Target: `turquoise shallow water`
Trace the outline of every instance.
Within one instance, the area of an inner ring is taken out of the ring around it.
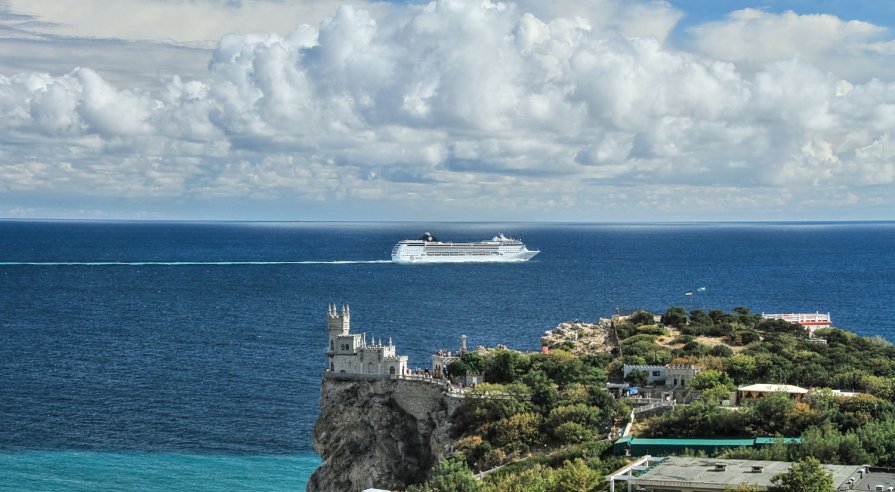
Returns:
[[[149,491],[269,491],[304,490],[308,478],[321,461],[316,455],[260,456],[235,456],[158,453],[124,453],[57,451],[23,451],[0,453],[0,490],[5,491]]]

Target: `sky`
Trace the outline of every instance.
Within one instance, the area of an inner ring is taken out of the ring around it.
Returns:
[[[0,0],[0,218],[33,219],[393,221],[567,221],[572,222],[893,220],[895,214],[895,2],[868,0],[674,0],[365,1],[297,0]]]

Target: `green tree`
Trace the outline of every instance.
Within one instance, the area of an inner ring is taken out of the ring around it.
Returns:
[[[461,377],[466,375],[469,369],[465,363],[462,360],[458,359],[449,363],[447,367],[448,374],[452,377]]]
[[[524,368],[525,361],[523,355],[517,352],[509,350],[499,350],[486,360],[485,369],[486,379],[490,382],[505,384],[515,382]]]
[[[541,423],[541,419],[539,415],[534,413],[519,413],[508,418],[502,419],[494,425],[494,436],[496,443],[500,446],[504,446],[516,444],[535,444],[541,440],[539,429]]]
[[[661,322],[666,325],[673,326],[680,328],[686,325],[688,321],[687,312],[681,307],[673,306],[664,313],[661,318]]]
[[[461,355],[460,360],[465,364],[469,371],[479,373],[483,373],[485,366],[485,360],[483,356],[476,352],[466,352]]]
[[[566,405],[557,407],[550,411],[548,422],[549,427],[554,428],[566,422],[576,422],[587,427],[595,427],[600,423],[601,417],[600,409],[583,404],[577,404],[573,405]]]
[[[724,360],[724,364],[726,372],[731,375],[736,382],[741,383],[752,381],[757,371],[756,358],[750,355],[740,354],[735,354]]]
[[[702,390],[718,386],[724,386],[732,389],[733,383],[729,375],[724,372],[717,370],[707,370],[697,373],[692,380],[692,386],[696,389]]]
[[[750,308],[741,306],[733,307],[733,311],[742,316],[746,316],[750,315]]]
[[[700,325],[706,326],[710,326],[714,323],[712,318],[701,309],[695,309],[690,311],[689,315],[690,319],[690,323]]]
[[[566,422],[553,429],[553,434],[560,443],[565,444],[573,444],[585,442],[592,440],[595,436],[594,431],[576,422]]]
[[[531,389],[521,384],[499,385],[487,383],[483,383],[469,390],[465,398],[453,417],[456,432],[460,433],[486,426],[490,423],[519,413],[531,411]]]
[[[599,472],[588,467],[586,462],[582,459],[578,458],[574,460],[567,461],[559,469],[554,472],[556,483],[556,491],[561,492],[589,492],[598,490],[604,481],[603,478]]]
[[[775,490],[782,492],[831,492],[835,491],[832,475],[822,468],[819,461],[812,457],[808,457],[794,464],[789,472],[777,474],[771,480],[775,486]]]
[[[553,469],[540,464],[536,464],[525,470],[515,474],[509,474],[499,477],[493,478],[489,476],[489,480],[495,480],[492,486],[486,486],[485,489],[489,492],[555,492],[557,489],[555,473]]]
[[[791,435],[792,430],[789,425],[789,417],[795,403],[785,394],[775,393],[759,399],[753,403],[752,407],[755,416],[754,427],[755,432],[759,434],[772,434]]]
[[[641,325],[654,325],[655,321],[654,317],[650,312],[643,310],[639,310],[628,317],[628,322],[636,326]]]
[[[646,386],[648,382],[648,373],[645,371],[634,369],[627,374],[624,379],[629,385],[636,387]]]
[[[730,399],[731,392],[725,385],[717,385],[702,390],[701,398],[709,404],[712,405],[718,405],[724,400]]]
[[[483,373],[485,366],[485,358],[481,355],[475,352],[466,352],[458,359],[450,363],[447,368],[450,375],[453,376],[465,376],[468,372],[479,373]]]
[[[540,407],[546,413],[555,406],[559,398],[558,390],[544,372],[538,369],[531,371],[523,377],[523,381],[531,390],[531,402]]]
[[[408,492],[479,492],[481,489],[481,484],[473,475],[466,463],[462,458],[456,456],[441,461],[434,467],[431,478],[424,484],[420,486],[412,486],[408,488]]]

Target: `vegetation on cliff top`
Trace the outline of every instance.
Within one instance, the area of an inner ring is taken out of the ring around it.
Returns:
[[[621,459],[604,455],[611,442],[604,439],[609,428],[623,425],[631,409],[626,401],[613,399],[604,388],[607,380],[621,382],[623,364],[694,364],[704,369],[691,384],[701,397],[691,405],[679,405],[673,412],[650,420],[642,428],[643,435],[671,437],[724,437],[766,435],[802,436],[802,445],[778,444],[757,450],[729,450],[725,456],[764,459],[793,460],[815,457],[826,463],[865,463],[895,466],[895,347],[882,339],[861,337],[836,328],[818,330],[813,341],[803,327],[782,321],[766,320],[739,306],[733,312],[693,310],[672,307],[662,314],[659,324],[652,313],[641,311],[615,324],[612,339],[617,341],[613,349],[573,354],[564,350],[525,354],[504,349],[484,354],[469,352],[449,368],[452,374],[470,371],[484,373],[486,382],[473,388],[453,419],[457,438],[453,456],[434,468],[431,481],[408,490],[441,491],[439,477],[471,474],[507,465],[481,479],[469,483],[469,490],[600,490],[603,480],[576,480],[582,477],[601,477],[621,464]],[[733,411],[719,405],[739,385],[754,383],[791,384],[814,389],[799,403],[783,396],[766,398]],[[846,389],[864,393],[847,399],[822,388]],[[574,349],[574,337],[559,345]]]

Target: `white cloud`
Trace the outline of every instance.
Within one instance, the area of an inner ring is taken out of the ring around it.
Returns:
[[[56,0],[50,1],[6,0],[10,11],[25,17],[14,25],[20,25],[34,19],[41,21],[39,31],[47,34],[75,37],[107,38],[152,41],[165,40],[177,43],[194,44],[207,44],[211,46],[228,33],[273,32],[285,35],[301,24],[315,25],[344,2],[333,0],[291,0],[287,2],[275,0],[134,0]]]
[[[11,197],[34,192],[108,198],[132,196],[160,204],[174,196],[197,201],[224,199],[285,204],[340,204],[346,210],[358,210],[355,201],[377,203],[371,210],[391,209],[397,218],[537,218],[599,219],[678,218],[683,207],[724,215],[704,218],[780,218],[792,204],[807,203],[819,212],[824,205],[811,197],[824,193],[860,210],[872,203],[876,210],[892,205],[895,161],[890,141],[895,122],[895,84],[885,80],[852,80],[813,62],[811,58],[852,43],[885,43],[880,28],[864,23],[744,10],[724,22],[697,28],[700,43],[713,36],[767,32],[784,47],[780,54],[760,45],[756,52],[692,53],[671,48],[664,40],[681,14],[662,2],[597,2],[576,10],[577,3],[536,4],[483,1],[441,0],[421,5],[341,6],[320,22],[283,31],[227,34],[220,38],[201,77],[165,77],[153,87],[115,83],[88,66],[59,73],[30,72],[0,77],[0,186]],[[797,52],[802,39],[831,32],[839,36],[806,55]],[[208,2],[164,3],[149,1],[142,8],[201,8],[231,9]],[[46,208],[0,201],[0,210],[42,210]],[[479,216],[484,207],[493,217]]]
[[[811,14],[801,15],[790,11],[779,14],[749,8],[733,12],[725,19],[692,27],[693,45],[696,50],[711,57],[737,63],[741,68],[756,69],[770,63],[796,58],[807,61],[823,70],[835,73],[841,77],[866,80],[875,77],[892,78],[895,72],[879,65],[887,63],[892,64],[892,42],[886,29],[868,22],[857,20],[844,20],[828,14]]]

